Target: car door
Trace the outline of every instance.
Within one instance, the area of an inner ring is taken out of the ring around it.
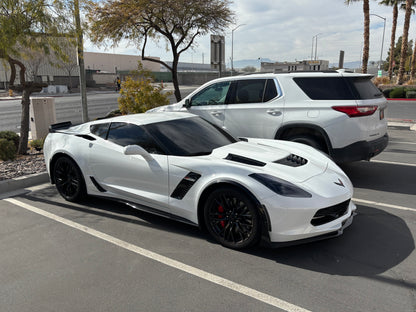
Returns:
[[[220,127],[224,127],[224,111],[228,98],[229,90],[231,82],[229,81],[225,81],[212,84],[203,89],[191,98],[189,102],[189,106],[188,111],[192,113],[200,116],[206,120]]]
[[[224,129],[236,137],[248,137],[267,138],[274,139],[275,135],[283,120],[284,99],[278,83],[275,79],[255,78],[251,78],[234,81],[232,86],[228,105],[225,110]]]
[[[168,164],[167,157],[143,128],[133,124],[121,122],[113,122],[110,126],[108,133],[105,139],[98,139],[91,142],[89,152],[89,166],[95,180],[103,189],[116,195],[128,200],[157,209],[168,212]],[[138,145],[142,147],[151,154],[153,160],[147,160],[139,155],[125,155],[123,151],[126,145]]]

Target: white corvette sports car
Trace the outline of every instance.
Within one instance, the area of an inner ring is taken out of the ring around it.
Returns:
[[[186,113],[155,113],[123,116],[93,121],[76,126],[66,123],[52,125],[44,144],[45,161],[51,182],[56,185],[58,191],[67,201],[80,201],[86,195],[100,196],[123,201],[139,209],[198,226],[207,230],[214,239],[226,247],[240,249],[257,244],[261,238],[273,246],[339,236],[352,221],[356,208],[351,200],[353,191],[351,182],[341,169],[322,153],[308,146],[294,142],[260,139],[246,139],[239,141],[199,117]]]

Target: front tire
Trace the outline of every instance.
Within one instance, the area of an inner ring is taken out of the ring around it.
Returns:
[[[70,157],[63,156],[58,158],[54,166],[53,170],[56,187],[61,196],[66,200],[72,202],[79,202],[86,197],[86,191],[85,182],[81,171],[78,166]]]
[[[248,196],[238,189],[231,187],[224,187],[213,191],[208,197],[204,206],[204,218],[206,227],[211,236],[218,242],[224,246],[233,249],[241,249],[246,248],[258,243],[261,234],[259,213],[256,207]]]

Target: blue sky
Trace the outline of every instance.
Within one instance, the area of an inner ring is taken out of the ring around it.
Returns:
[[[363,24],[362,1],[355,2],[347,6],[343,0],[257,0],[234,0],[231,7],[236,14],[237,22],[225,33],[226,47],[226,63],[229,64],[231,55],[231,30],[240,24],[244,24],[234,31],[234,60],[266,58],[276,61],[290,61],[310,59],[312,50],[312,38],[318,34],[317,58],[327,60],[331,63],[337,63],[340,49],[345,51],[345,62],[360,61],[363,42]],[[197,44],[193,49],[181,55],[180,62],[209,63],[210,59],[210,35],[197,38]],[[383,29],[383,19],[370,15],[370,61],[378,61],[380,57]],[[386,27],[384,39],[383,60],[387,57],[390,41],[392,17],[392,7],[378,5],[378,1],[370,1],[370,13],[379,15],[386,18]],[[86,51],[95,52],[106,52],[136,55],[142,52],[137,48],[124,42],[113,48],[96,47],[86,40],[85,47]],[[146,52],[147,55],[159,57],[163,60],[171,61],[171,53],[166,51],[164,43],[160,41],[159,45],[151,44]],[[400,10],[399,14],[396,38],[402,35],[403,30],[404,12]],[[416,21],[413,15],[410,26],[409,38],[414,40],[416,36]]]

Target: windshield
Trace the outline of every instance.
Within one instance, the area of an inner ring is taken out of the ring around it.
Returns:
[[[167,151],[168,155],[183,156],[207,155],[211,153],[213,149],[237,142],[235,139],[224,131],[218,128],[199,117],[192,117],[190,118],[180,119],[146,125],[144,127],[164,149]]]

